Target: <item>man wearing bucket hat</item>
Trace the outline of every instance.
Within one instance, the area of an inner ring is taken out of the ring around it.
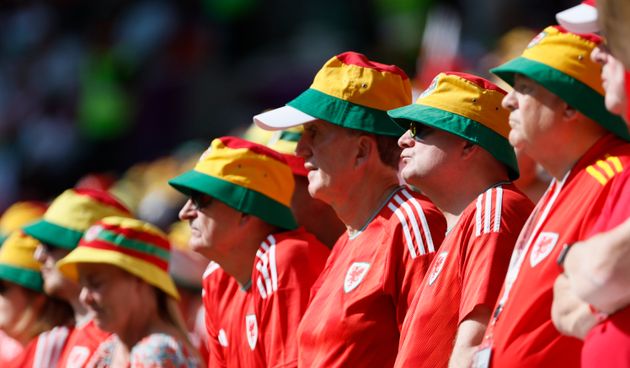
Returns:
[[[180,218],[189,222],[191,229],[190,247],[213,261],[205,271],[203,283],[203,300],[206,311],[206,322],[210,343],[210,366],[273,367],[278,366],[295,366],[297,357],[296,330],[307,304],[311,287],[324,266],[330,251],[312,235],[297,226],[290,207],[291,198],[294,188],[293,175],[283,156],[267,147],[235,137],[223,137],[214,140],[193,169],[168,181],[174,188],[190,197],[180,212]]]
[[[510,181],[518,178],[518,168],[515,153],[508,141],[508,112],[501,108],[501,102],[506,93],[491,82],[469,74],[448,72],[437,75],[429,88],[413,104],[389,111],[389,115],[400,126],[410,130],[399,138],[404,165],[401,174],[405,181],[427,194],[446,215],[449,231],[414,299],[403,325],[395,367],[425,367],[470,366],[474,350],[480,343],[493,307],[496,302],[515,242],[522,227],[533,208],[533,203]]]
[[[296,153],[304,159],[308,175],[310,195],[331,205],[347,229],[334,246],[326,267],[314,286],[311,302],[300,324],[298,335],[299,365],[311,367],[364,366],[392,367],[396,356],[401,325],[411,301],[445,233],[446,225],[443,215],[426,197],[399,185],[397,175],[400,151],[396,140],[404,131],[390,121],[386,111],[411,103],[411,87],[407,75],[396,66],[376,63],[357,53],[347,52],[330,59],[317,74],[311,87],[285,106],[253,117],[256,124],[265,129],[276,130],[304,124],[304,133],[298,143]]]
[[[42,219],[23,228],[24,232],[37,240],[39,244],[35,253],[35,257],[42,265],[42,273],[44,281],[44,290],[47,294],[64,300],[71,304],[74,310],[75,318],[75,328],[69,336],[63,352],[59,359],[60,367],[71,363],[76,367],[82,367],[101,342],[108,338],[110,334],[100,330],[92,321],[92,315],[85,308],[79,300],[79,287],[77,283],[63,276],[55,266],[56,262],[76,247],[84,231],[98,220],[104,217],[114,215],[131,217],[128,209],[109,193],[104,191],[83,189],[68,189],[56,198],[44,214]]]
[[[551,306],[553,294],[553,285],[561,270],[557,263],[562,261],[571,244],[587,237],[598,218],[611,188],[623,181],[625,169],[630,163],[630,148],[627,129],[622,119],[608,112],[605,106],[599,66],[589,58],[590,53],[601,42],[601,38],[593,34],[579,35],[568,32],[561,27],[553,26],[547,28],[533,39],[521,56],[490,71],[515,87],[503,100],[504,107],[510,110],[510,141],[513,146],[522,148],[544,167],[554,178],[548,190],[538,204],[519,237],[500,297],[485,335],[483,344],[476,356],[478,365],[539,367],[579,366],[581,342],[577,339],[560,335],[551,321]]]
[[[179,294],[173,280],[168,272],[171,247],[167,235],[151,224],[140,220],[125,217],[111,216],[100,220],[86,230],[77,247],[57,263],[59,270],[67,277],[81,284],[81,300],[94,315],[94,320],[100,329],[116,334],[105,343],[100,346],[87,365],[91,367],[120,367],[121,363],[118,347],[120,342],[128,353],[128,367],[203,367],[202,363],[187,336],[187,330],[177,303]],[[72,366],[71,360],[67,363]]]
[[[15,203],[5,210],[5,211],[0,218],[0,245],[4,242],[10,233],[23,227],[24,226],[41,218],[47,207],[44,203],[33,201],[23,201]]]

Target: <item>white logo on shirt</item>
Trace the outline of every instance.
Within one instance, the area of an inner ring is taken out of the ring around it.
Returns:
[[[441,252],[435,259],[433,262],[433,266],[429,275],[429,285],[432,285],[435,281],[439,275],[445,263],[446,258],[448,254],[448,252]]]
[[[226,333],[224,329],[220,329],[218,335],[218,340],[220,345],[224,347],[228,347],[228,342]]]
[[[254,314],[247,314],[246,317],[246,333],[249,346],[252,352],[255,348],[258,336],[258,329],[256,317]]]
[[[532,268],[534,267],[547,257],[552,251],[556,244],[558,239],[558,234],[551,232],[541,232],[534,244],[530,256],[530,264]]]
[[[370,263],[364,262],[354,262],[347,271],[344,282],[344,292],[347,293],[353,290],[362,282],[370,267]]]
[[[90,350],[83,346],[74,346],[69,354],[67,363],[66,368],[78,368],[83,367],[90,354]]]

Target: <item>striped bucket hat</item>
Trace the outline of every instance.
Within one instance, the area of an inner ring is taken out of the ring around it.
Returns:
[[[4,243],[0,251],[0,279],[6,280],[38,292],[43,292],[43,280],[40,271],[40,265],[34,258],[34,252],[38,244],[37,240],[24,234],[21,230],[14,230]]]
[[[290,208],[291,199],[295,184],[292,172],[282,155],[265,146],[235,137],[221,137],[213,140],[210,147],[202,156],[194,168],[170,180],[169,184],[186,195],[190,195],[194,192],[204,193],[223,202],[238,211],[254,215],[271,224],[287,229],[295,229],[297,225]]]
[[[420,96],[414,104],[395,109],[388,112],[389,116],[403,129],[408,129],[411,122],[419,123],[451,133],[480,146],[508,168],[509,176],[513,181],[519,177],[518,165],[513,147],[509,144],[508,135],[510,130],[509,123],[509,112],[502,108],[501,104],[506,92],[492,83],[482,78],[469,74],[450,72],[445,72],[437,75],[427,89]]]
[[[254,116],[254,122],[263,129],[272,130],[279,130],[306,123],[319,119],[344,127],[387,136],[400,136],[401,132],[387,117],[386,111],[411,103],[411,85],[408,77],[401,69],[394,65],[386,65],[368,60],[366,56],[355,52],[346,52],[331,58],[317,74],[310,88],[283,107]]]
[[[131,217],[130,211],[108,192],[98,190],[82,189],[69,189],[64,192],[53,201],[41,220],[23,228],[25,233],[44,243],[64,249],[75,249],[84,231],[88,229],[93,223],[102,218],[109,216]]]
[[[571,33],[559,26],[550,26],[537,35],[530,43],[521,56],[491,70],[495,74],[509,84],[514,86],[514,75],[518,73],[528,77],[559,97],[586,116],[621,138],[630,141],[630,135],[622,118],[607,111],[604,100],[604,92],[600,75],[601,67],[590,59],[591,51],[602,41],[601,37],[594,34],[578,34]]]
[[[306,177],[308,175],[308,171],[304,166],[305,162],[304,158],[297,156],[296,151],[297,144],[301,137],[304,129],[302,125],[289,128],[285,130],[274,132],[270,139],[268,141],[266,145],[284,156],[294,175],[297,175]]]
[[[20,228],[41,218],[45,212],[47,207],[44,203],[33,201],[24,201],[15,203],[6,210],[0,218],[0,244],[3,243],[12,232]]]
[[[87,230],[76,248],[58,262],[57,266],[63,274],[72,279],[77,280],[78,276],[76,265],[80,263],[96,263],[116,266],[134,275],[161,290],[175,299],[180,299],[173,281],[168,272],[171,248],[167,235],[154,226],[146,222],[130,218],[113,216],[104,218],[94,224]]]

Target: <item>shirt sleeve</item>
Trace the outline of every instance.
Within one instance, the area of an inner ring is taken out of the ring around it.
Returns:
[[[532,209],[533,204],[525,199],[511,204],[509,200],[504,202],[501,210],[500,225],[498,229],[491,228],[487,231],[481,230],[477,232],[474,226],[470,227],[469,240],[464,249],[463,265],[461,269],[462,289],[462,297],[460,305],[458,323],[462,322],[477,306],[482,305],[492,309],[495,304],[503,284],[515,244],[520,232]]]
[[[227,367],[227,363],[224,354],[224,350],[219,341],[219,333],[212,323],[212,313],[215,312],[216,304],[213,309],[213,304],[207,291],[210,290],[209,285],[210,279],[206,278],[203,282],[204,291],[202,295],[202,298],[204,310],[204,322],[207,333],[207,349],[208,367]]]
[[[410,212],[401,211],[391,234],[389,234],[392,249],[390,263],[398,265],[388,272],[394,272],[395,285],[394,290],[398,327],[402,329],[402,324],[413,299],[423,280],[435,255],[445,236],[446,224],[444,217],[435,207],[426,205],[418,199],[416,203],[421,205],[421,211],[413,211],[411,217]],[[410,208],[417,209],[416,205],[411,205]]]
[[[306,247],[294,247],[298,252],[293,252],[288,244],[281,244],[276,248],[284,247],[284,255],[279,254],[277,266],[280,270],[278,290],[269,295],[264,301],[260,316],[260,331],[265,352],[267,367],[297,367],[297,331],[299,323],[307,307],[310,298],[311,288],[324,266],[329,252],[323,245]]]

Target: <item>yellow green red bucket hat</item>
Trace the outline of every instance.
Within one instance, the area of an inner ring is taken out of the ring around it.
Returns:
[[[567,31],[560,26],[551,26],[546,28],[531,41],[521,56],[490,70],[492,72],[512,86],[514,85],[514,74],[519,73],[533,80],[565,101],[571,106],[619,137],[625,140],[630,140],[630,134],[622,118],[611,113],[606,109],[604,99],[605,92],[602,85],[601,74],[601,67],[590,59],[591,51],[604,40],[600,36],[593,34],[575,34]]]
[[[509,112],[502,108],[501,104],[506,92],[489,81],[470,74],[451,72],[445,72],[437,75],[429,86],[420,96],[414,104],[388,111],[389,116],[403,129],[408,129],[411,122],[419,123],[451,133],[478,145],[486,150],[496,159],[508,168],[509,177],[514,180],[520,176],[515,153],[508,140],[509,128]]]
[[[5,211],[0,218],[0,245],[4,242],[12,232],[18,229],[41,218],[45,212],[47,207],[44,203],[33,201],[22,201],[15,203],[5,210]]]
[[[130,218],[113,216],[104,218],[93,225],[85,232],[77,247],[57,263],[57,267],[63,274],[72,279],[77,280],[78,276],[76,265],[82,263],[98,263],[116,266],[134,275],[161,290],[175,299],[179,299],[179,295],[173,281],[168,272],[170,257],[171,246],[166,234],[151,224],[140,220]]]
[[[37,240],[25,234],[20,230],[14,230],[3,244],[0,250],[0,279],[6,280],[38,292],[43,292],[43,280],[40,271],[40,265],[34,258],[34,252],[39,243]]]
[[[308,170],[304,166],[305,163],[304,158],[296,155],[297,144],[302,136],[304,129],[302,125],[292,127],[285,130],[273,132],[273,134],[266,144],[267,146],[280,153],[284,156],[294,175],[304,176],[305,178],[308,174]]]
[[[285,229],[293,229],[298,226],[290,208],[291,198],[294,190],[295,184],[292,172],[283,155],[265,146],[235,137],[222,137],[213,140],[210,147],[202,156],[194,168],[170,180],[169,184],[179,191],[186,195],[190,195],[194,192],[200,192],[217,199],[238,211],[256,216],[269,223]]]
[[[385,136],[400,136],[401,132],[397,126],[392,124],[387,116],[387,111],[411,103],[411,83],[403,70],[394,65],[386,65],[369,60],[365,55],[354,52],[345,52],[330,59],[316,75],[310,88],[283,107],[256,115],[253,121],[260,127],[267,130],[280,130],[320,119],[336,125]]]
[[[84,231],[98,220],[108,216],[132,217],[130,211],[111,194],[105,191],[88,189],[68,189],[56,198],[44,214],[42,219],[23,228],[24,232],[42,242],[57,247],[71,250],[76,247]]]

